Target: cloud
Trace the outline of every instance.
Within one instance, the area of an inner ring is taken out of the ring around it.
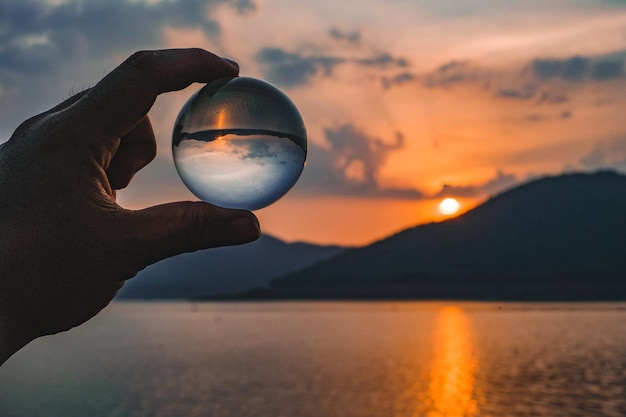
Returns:
[[[425,197],[420,191],[412,188],[382,187],[379,180],[380,169],[384,166],[390,153],[402,150],[405,145],[404,136],[398,132],[394,132],[392,141],[385,141],[379,138],[370,136],[352,124],[345,124],[340,126],[325,128],[325,135],[330,148],[323,148],[312,143],[309,150],[309,163],[306,167],[303,175],[298,185],[298,190],[308,193],[331,194],[350,196],[413,199],[419,199]]]
[[[231,0],[230,5],[235,8],[238,12],[243,14],[244,13],[255,11],[257,8],[256,3],[252,0]]]
[[[222,4],[233,8],[242,13],[255,9],[252,0],[186,0],[153,2],[133,0],[120,0],[116,1],[98,0],[89,1],[69,0],[54,3],[34,0],[0,0],[0,107],[4,110],[0,115],[0,128],[12,130],[22,120],[53,105],[66,95],[69,88],[80,89],[92,84],[123,57],[137,50],[156,48],[162,45],[164,29],[170,27],[199,29],[212,38],[220,36],[220,24],[211,17],[211,12]]]
[[[372,57],[357,59],[353,60],[359,65],[367,67],[376,67],[381,68],[396,67],[400,67],[402,68],[410,66],[407,60],[403,58],[396,58],[387,53],[381,53]]]
[[[492,196],[516,185],[521,182],[515,175],[498,170],[494,178],[477,185],[459,185],[445,184],[439,192],[428,196],[418,189],[407,187],[382,187],[379,178],[381,169],[385,164],[390,153],[404,150],[405,140],[402,134],[395,132],[392,141],[386,141],[368,135],[350,123],[339,126],[325,129],[325,135],[330,145],[327,149],[311,143],[309,150],[308,164],[297,186],[297,193],[386,198],[393,198],[415,200],[448,197],[461,197],[470,198]]]
[[[432,72],[414,77],[421,80],[427,88],[451,88],[463,85],[469,85],[478,86],[482,91],[498,98],[521,101],[534,101],[538,104],[558,104],[566,102],[569,98],[565,93],[555,91],[542,85],[535,79],[523,75],[524,71],[515,72],[514,70],[495,70],[475,65],[468,61],[460,61],[454,60],[442,65]],[[385,87],[394,85],[393,80],[382,81]]]
[[[278,47],[267,47],[260,50],[256,55],[256,61],[263,65],[264,77],[272,82],[285,87],[293,87],[306,84],[315,76],[330,77],[337,66],[350,63],[359,67],[377,70],[386,70],[390,68],[404,68],[409,66],[409,62],[405,58],[395,57],[387,53],[380,53],[362,58],[358,58],[315,53],[309,54],[302,52],[290,52]]]
[[[517,89],[513,88],[500,88],[497,92],[497,96],[504,98],[509,98],[513,99],[526,100],[535,97],[536,93],[536,86],[530,84],[526,84]]]
[[[570,98],[564,93],[556,90],[552,87],[543,85],[535,79],[523,74],[528,71],[516,69],[502,69],[498,70],[482,67],[467,61],[453,60],[442,65],[432,72],[414,77],[421,80],[427,88],[451,88],[463,85],[469,85],[478,86],[483,92],[502,99],[522,101],[534,101],[538,104],[558,104],[566,102]],[[393,85],[390,79],[384,86]]]
[[[611,169],[615,169],[626,173],[626,138],[618,138],[604,141],[595,145],[589,153],[580,158],[579,163],[585,170]]]
[[[562,59],[548,58],[550,59],[536,59],[531,62],[530,67],[532,74],[536,79],[543,80],[560,79],[572,82],[581,82],[586,80],[605,81],[620,78],[624,76],[624,62],[620,59],[609,59],[593,60],[589,58],[578,56]]]
[[[484,79],[486,75],[476,68],[472,67],[468,61],[458,61],[454,60],[442,65],[432,72],[423,76],[424,83],[428,88],[441,87],[445,88],[464,83],[472,83]]]
[[[256,56],[257,61],[265,66],[264,76],[270,81],[287,87],[291,87],[307,83],[314,76],[320,74],[324,76],[328,76],[332,74],[334,68],[345,61],[345,59],[329,55],[312,55],[306,56],[300,53],[291,53],[276,47],[268,47],[260,50]]]
[[[463,197],[470,198],[475,197],[492,196],[512,187],[520,182],[515,175],[506,173],[501,170],[498,170],[495,177],[482,184],[476,185],[458,186],[447,184],[445,184],[439,192],[433,196],[437,198],[446,197]]]
[[[219,23],[208,16],[208,9],[225,0],[179,0],[175,2],[164,1],[153,4],[141,1],[69,1],[54,5],[32,0],[15,1],[1,0],[0,5],[2,12],[0,19],[1,32],[0,37],[0,71],[15,71],[33,73],[44,73],[52,66],[64,64],[68,58],[79,56],[104,56],[123,50],[132,50],[154,45],[161,41],[162,30],[165,26],[198,28],[213,36],[219,32]],[[236,9],[243,12],[254,7],[252,2],[239,0],[232,4]]]
[[[271,159],[279,157],[279,153],[276,149],[271,149],[269,145],[266,143],[258,141],[241,141],[237,144],[243,148],[241,153],[242,153],[241,159]],[[233,142],[234,144],[238,142]]]
[[[464,85],[478,86],[482,91],[502,99],[532,102],[536,104],[558,105],[570,101],[570,93],[575,86],[587,82],[601,82],[622,79],[626,80],[626,72],[622,50],[618,52],[597,57],[574,56],[565,58],[534,58],[521,67],[499,69],[483,67],[469,61],[452,60],[425,74],[415,75],[413,79],[420,79],[427,88],[451,88]],[[393,77],[383,80],[383,86],[387,88],[395,84]],[[406,82],[410,79],[399,78],[397,85]]]
[[[545,91],[544,89],[538,96],[538,103],[541,104],[545,103],[550,104],[559,104],[564,103],[569,101],[569,97],[565,94],[561,92]]]
[[[337,28],[333,28],[329,31],[329,35],[334,39],[340,41],[346,41],[353,44],[358,44],[361,39],[361,35],[360,31],[344,32]]]
[[[499,87],[493,94],[497,97],[502,99],[518,101],[526,101],[538,105],[559,105],[570,101],[570,96],[563,91],[556,91],[557,88],[563,88],[567,89],[567,87],[557,87],[549,85],[547,82],[532,82],[521,78],[514,81],[508,81],[502,84],[507,84],[507,87]],[[497,81],[492,81],[492,84],[497,84]]]
[[[559,78],[572,81],[579,81],[585,78],[591,63],[589,59],[578,56],[575,56],[567,59],[536,59],[531,62],[530,66],[532,73],[536,78],[546,80],[546,79]]]
[[[602,81],[615,79],[624,76],[624,71],[623,69],[624,65],[623,61],[603,61],[595,64],[591,72],[590,77],[595,80]]]
[[[391,77],[382,77],[382,82],[383,88],[388,89],[394,86],[398,86],[414,81],[417,77],[413,74],[409,72],[403,72]]]

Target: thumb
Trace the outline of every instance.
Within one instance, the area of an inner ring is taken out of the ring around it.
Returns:
[[[138,239],[138,245],[132,253],[137,253],[139,259],[135,259],[140,269],[158,261],[181,253],[222,246],[238,245],[256,240],[260,235],[260,227],[257,219],[253,213],[243,210],[226,209],[203,202],[178,202],[155,206],[134,212],[130,223],[131,235]]]

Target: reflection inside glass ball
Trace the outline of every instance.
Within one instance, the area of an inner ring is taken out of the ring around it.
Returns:
[[[217,81],[206,86],[189,99],[179,114],[174,129],[172,146],[175,164],[181,178],[188,188],[200,199],[223,207],[256,210],[272,204],[292,188],[301,174],[306,157],[307,147],[306,131],[301,117],[296,107],[287,96],[271,84],[251,78],[237,77]]]

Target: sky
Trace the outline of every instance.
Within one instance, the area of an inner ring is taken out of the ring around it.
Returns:
[[[626,2],[614,0],[498,0],[360,0],[300,2],[293,0],[207,0],[203,1],[81,0],[20,1],[0,0],[0,141],[5,141],[23,120],[92,85],[136,50],[199,46],[240,63],[241,75],[264,79],[281,88],[298,106],[308,130],[308,159],[300,181],[283,199],[257,212],[263,231],[287,241],[307,241],[322,244],[364,245],[409,227],[448,218],[436,208],[445,197],[457,198],[464,212],[500,192],[535,178],[569,172],[611,169],[626,173]],[[184,102],[202,86],[196,84],[182,91],[161,96],[150,113],[159,146],[157,158],[117,195],[119,204],[134,209],[171,201],[195,199],[179,178],[172,160],[171,137],[174,121]]]

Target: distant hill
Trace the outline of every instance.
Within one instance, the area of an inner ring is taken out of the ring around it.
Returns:
[[[300,298],[420,298],[527,300],[597,300],[626,299],[626,176],[611,172],[599,172],[591,174],[571,174],[540,179],[503,193],[459,217],[442,222],[424,225],[409,229],[366,247],[354,249],[273,281],[269,289],[249,292],[247,297]]]
[[[322,246],[305,243],[287,243],[265,234],[259,240],[245,245],[211,249],[177,256],[152,265],[142,271],[134,278],[128,281],[118,295],[117,299],[184,299],[231,294],[266,285],[274,278],[305,267],[318,261],[340,253],[347,248],[336,246]]]

